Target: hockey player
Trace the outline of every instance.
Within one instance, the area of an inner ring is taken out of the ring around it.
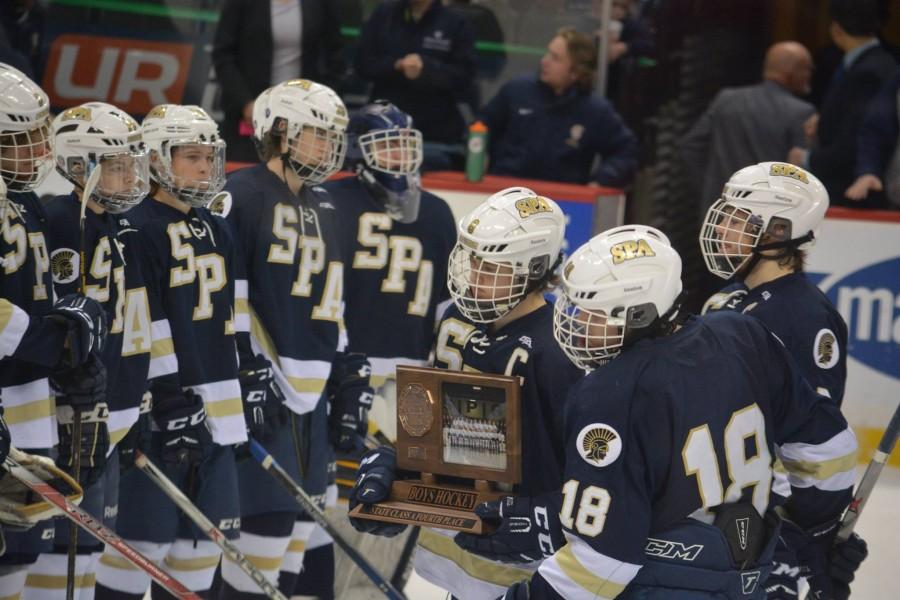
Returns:
[[[117,509],[119,471],[115,447],[137,419],[146,383],[153,341],[148,291],[140,272],[136,244],[128,238],[127,211],[142,201],[149,189],[148,162],[137,122],[121,110],[107,103],[91,102],[68,109],[55,118],[52,125],[57,171],[75,187],[70,194],[53,198],[46,207],[54,288],[60,296],[80,289],[106,308],[110,330],[98,361],[97,372],[105,372],[105,382],[94,372],[76,374],[62,381],[56,376],[58,417],[61,422],[58,464],[69,467],[77,446],[81,449],[81,483],[86,495],[80,505],[89,513],[109,521],[110,526]],[[61,597],[65,595],[70,522],[61,520],[57,524],[53,551],[42,555],[29,573],[24,597],[38,598]],[[79,534],[75,566],[77,594],[93,593],[97,556],[103,547],[90,536]],[[72,440],[74,411],[81,412],[81,438]],[[82,233],[80,221],[82,198],[87,203]]]
[[[349,145],[347,165],[357,175],[323,185],[336,198],[339,214],[346,225],[342,230],[346,260],[352,264],[347,280],[345,321],[349,338],[349,351],[367,354],[372,367],[371,384],[377,390],[393,375],[398,364],[426,365],[433,343],[437,305],[449,298],[445,283],[448,256],[456,240],[456,229],[451,211],[445,201],[421,188],[422,136],[413,126],[411,117],[387,101],[377,101],[363,107],[351,118],[348,128]],[[378,319],[373,319],[369,309],[378,304]],[[403,336],[388,335],[403,330]]]
[[[725,186],[722,197],[707,212],[700,238],[701,247],[708,270],[732,282],[707,302],[703,310],[731,310],[751,315],[762,321],[785,345],[806,380],[821,394],[830,398],[839,406],[842,402],[846,377],[847,327],[842,317],[822,292],[807,279],[803,271],[806,250],[811,244],[829,205],[828,193],[816,176],[791,164],[768,162],[747,167],[736,172]],[[785,545],[779,544],[776,550],[776,567],[768,582],[769,598],[796,598],[798,577],[797,559]],[[792,546],[804,546],[803,533],[788,520],[783,527],[782,539]],[[775,491],[783,495],[790,492],[784,473],[776,478]],[[856,534],[847,542],[856,546],[854,551],[864,556],[866,552],[865,542]],[[840,595],[847,596],[850,589],[843,589]],[[847,588],[848,580],[840,587]]]
[[[225,145],[214,122],[200,107],[165,104],[153,108],[142,121],[141,134],[150,156],[151,196],[133,211],[144,277],[156,292],[149,301],[160,308],[152,326],[169,331],[178,367],[177,372],[150,379],[155,425],[146,454],[231,540],[238,536],[239,514],[236,468],[232,444],[247,442],[241,399],[234,331],[233,245],[227,223],[204,208],[224,186]],[[209,592],[220,556],[220,548],[180,515],[179,508],[143,473],[133,468],[122,473],[117,533],[195,592]],[[108,547],[98,570],[98,598],[138,598],[149,588],[149,577],[132,569]]]
[[[794,493],[790,500],[800,525],[818,537],[806,560],[813,567],[812,590],[831,598],[826,564],[839,517],[851,498],[857,447],[856,438],[834,404],[813,391],[802,378],[781,343],[755,319],[726,311],[702,317],[679,317],[681,261],[662,232],[643,226],[623,226],[600,234],[575,252],[563,267],[563,289],[554,309],[554,336],[575,365],[595,369],[571,390],[566,407],[566,465],[560,518],[567,544],[544,562],[530,581],[512,585],[505,598],[562,599],[626,598],[659,599],[765,598],[764,582],[769,574],[779,522],[772,509],[773,461],[778,455],[788,470]]]
[[[236,286],[238,306],[249,303],[251,319],[236,323],[242,370],[257,374],[241,380],[249,431],[314,498],[324,502],[329,456],[325,390],[333,359],[346,345],[342,324],[344,275],[336,229],[335,201],[318,185],[339,169],[345,154],[347,114],[343,103],[330,88],[299,78],[278,84],[260,94],[253,109],[254,134],[263,163],[232,174],[224,188],[232,195],[221,204],[234,233],[239,251]],[[272,581],[276,580],[291,538],[305,542],[314,527],[310,519],[294,525],[300,511],[295,499],[252,460],[238,462],[241,514],[240,547]],[[256,585],[231,562],[222,562],[221,598],[242,598],[261,595]],[[293,591],[294,577],[285,576],[280,585],[288,595]],[[360,415],[360,405],[340,407],[352,415]]]
[[[563,464],[562,398],[583,373],[569,362],[552,337],[552,307],[543,294],[554,281],[564,236],[564,215],[556,203],[518,186],[499,191],[458,222],[458,241],[449,258],[448,287],[455,304],[448,309],[440,324],[434,366],[454,370],[468,370],[517,376],[522,379],[522,440],[522,481],[502,503],[490,503],[477,508],[482,518],[499,523],[501,514],[515,518],[533,531],[545,530],[546,521],[533,510],[557,512]],[[493,599],[502,594],[509,584],[528,577],[555,547],[549,537],[543,550],[537,539],[522,539],[508,525],[501,525],[493,535],[482,537],[435,529],[421,528],[414,565],[417,572],[427,580],[451,592],[457,599]],[[392,450],[375,449],[365,457],[349,502],[376,502],[385,499],[393,480],[396,460]],[[351,519],[357,529],[381,535],[397,535],[405,526]]]
[[[371,383],[375,396],[373,414],[381,415],[379,425],[389,438],[394,438],[395,394],[393,380],[397,364],[426,364],[435,339],[436,317],[449,302],[446,280],[447,259],[456,239],[456,228],[452,214],[445,200],[421,189],[422,135],[413,125],[411,117],[389,102],[376,101],[363,107],[351,117],[348,127],[348,153],[345,167],[356,175],[322,185],[333,195],[341,219],[346,225],[340,230],[346,262],[345,293],[346,305],[344,318],[348,333],[348,353],[366,356],[371,365]],[[332,437],[338,448],[338,480],[353,480],[360,453],[359,449],[351,447],[356,436],[352,424],[332,422]],[[315,550],[323,557],[315,570],[304,568],[307,580],[322,572],[322,561],[333,560],[332,548],[324,546]],[[340,391],[350,391],[349,403],[358,387],[345,386]],[[310,595],[313,590],[297,588],[296,592]],[[378,318],[372,318],[372,306],[378,306]],[[340,490],[345,497],[350,488]]]
[[[12,443],[31,452],[46,454],[58,441],[56,416],[48,378],[50,371],[65,372],[80,367],[98,347],[102,337],[103,311],[97,304],[75,295],[63,297],[55,307],[44,211],[33,191],[52,168],[52,146],[49,128],[49,103],[46,93],[20,72],[0,62],[0,225],[0,298],[4,299],[0,312],[0,397]],[[38,554],[51,548],[54,527],[52,521],[42,521],[27,531],[6,531],[6,551],[0,558],[0,597],[15,597],[23,591],[28,566],[35,562]]]

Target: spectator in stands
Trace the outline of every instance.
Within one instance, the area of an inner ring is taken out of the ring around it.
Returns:
[[[891,55],[881,45],[876,36],[882,25],[883,12],[879,0],[828,0],[831,19],[830,34],[835,43],[844,53],[842,61],[832,78],[820,111],[821,116],[812,122],[810,129],[817,136],[810,151],[795,146],[789,153],[788,160],[792,163],[805,166],[819,178],[828,190],[832,205],[849,205],[857,207],[872,207],[871,201],[852,201],[845,198],[844,193],[854,180],[854,171],[856,163],[856,136],[870,102],[898,67]]]
[[[718,198],[724,185],[733,173],[745,166],[762,162],[784,160],[792,147],[803,144],[805,139],[803,124],[815,111],[813,106],[797,97],[808,94],[813,65],[810,53],[803,45],[792,41],[775,43],[767,51],[764,63],[762,82],[749,86],[723,89],[716,95],[711,104],[689,131],[680,144],[681,156],[687,170],[699,184],[701,215]]]
[[[875,208],[900,208],[900,136],[900,71],[882,89],[871,103],[857,136],[857,157],[855,173],[857,178],[844,194],[846,198],[853,201],[866,201]]]
[[[475,76],[476,62],[473,33],[465,18],[442,5],[441,0],[389,0],[379,4],[363,27],[356,59],[356,71],[359,76],[372,81],[371,99],[385,99],[412,116],[426,143],[424,169],[457,168],[461,167],[466,126],[457,104]]]
[[[214,40],[213,60],[218,80],[221,84],[225,118],[222,129],[223,136],[228,145],[229,160],[257,162],[258,158],[252,139],[252,109],[255,98],[265,89],[283,81],[300,77],[337,87],[346,70],[341,51],[340,29],[334,1],[324,0],[224,0]]]
[[[596,47],[590,36],[564,26],[551,41],[541,62],[538,75],[525,75],[508,82],[483,109],[482,117],[489,129],[490,151],[490,172],[496,174],[583,184],[592,183],[610,186],[624,186],[630,183],[636,170],[638,149],[636,138],[607,101],[590,95],[597,66]],[[601,157],[599,168],[592,169],[597,155]]]
[[[46,15],[46,10],[40,3],[33,0],[6,0],[0,3],[0,23],[5,31],[6,47],[10,48],[25,58],[28,64],[25,68],[21,68],[17,53],[9,64],[14,65],[35,80],[40,81],[41,69],[40,55],[43,43]],[[8,58],[11,54],[8,50],[2,54]]]

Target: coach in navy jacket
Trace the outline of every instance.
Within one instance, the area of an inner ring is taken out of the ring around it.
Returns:
[[[356,59],[357,75],[374,82],[370,98],[388,100],[410,115],[426,141],[453,144],[463,142],[466,125],[456,105],[460,96],[475,76],[476,60],[473,34],[466,20],[458,14],[443,7],[440,0],[395,0],[380,3],[363,27]]]
[[[489,129],[490,143],[490,172],[495,174],[583,184],[594,182],[609,186],[624,186],[631,182],[637,167],[638,149],[636,138],[606,99],[591,96],[591,88],[596,68],[596,48],[589,37],[570,28],[562,28],[549,44],[538,75],[523,76],[506,83],[482,111],[482,117]],[[590,172],[597,154],[602,158],[599,168]]]

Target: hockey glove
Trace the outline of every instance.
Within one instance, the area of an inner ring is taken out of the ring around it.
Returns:
[[[388,499],[392,485],[396,477],[396,454],[393,448],[384,446],[367,452],[360,461],[360,466],[357,472],[356,484],[351,491],[349,499],[349,509],[351,510],[359,504],[373,504]],[[353,527],[358,531],[392,538],[406,529],[407,525],[350,517],[350,521]]]
[[[288,410],[284,403],[284,397],[275,380],[271,364],[262,354],[257,354],[251,361],[243,365],[239,374],[244,413],[249,436],[264,444],[270,442],[274,437],[276,431],[287,423],[288,415]]]
[[[151,446],[152,442],[151,410],[152,404],[152,395],[149,391],[144,393],[138,419],[131,427],[128,432],[117,445],[120,472],[124,472],[134,466],[137,452],[147,453]]]
[[[154,396],[153,417],[160,431],[162,443],[161,454],[164,463],[174,465],[199,466],[212,451],[212,438],[206,423],[206,414],[202,398],[191,390],[185,390],[183,393],[159,399]]]
[[[497,529],[491,533],[480,535],[460,533],[454,537],[456,544],[465,550],[492,560],[508,563],[525,563],[540,560],[552,555],[566,543],[558,516],[560,500],[554,493],[538,497],[519,497],[507,496],[496,501],[481,503],[475,510],[475,514],[487,523],[497,525]]]
[[[63,356],[59,368],[68,369],[76,367],[85,362],[92,351],[100,351],[106,336],[106,313],[104,307],[94,299],[77,294],[69,294],[58,300],[48,313],[46,317],[63,322],[68,328]]]
[[[841,523],[837,519],[805,531],[808,543],[797,551],[799,560],[805,569],[805,573],[810,589],[810,597],[815,599],[846,600],[850,595],[849,583],[853,581],[856,571],[867,555],[867,546],[864,540],[855,534],[843,542],[835,543],[835,538]]]
[[[336,449],[344,452],[361,450],[364,446],[363,442],[368,430],[368,413],[374,397],[373,389],[370,385],[371,366],[365,355],[358,353],[340,354],[335,360],[328,384],[328,394],[331,404],[329,419],[330,428],[329,439]]]
[[[105,401],[107,384],[106,370],[97,353],[93,351],[81,366],[52,373],[50,379],[52,386],[57,393],[56,406],[59,439],[56,463],[61,468],[73,474],[76,451],[80,454],[80,483],[91,486],[102,474],[110,444],[107,424],[108,408]],[[76,413],[80,415],[81,425],[80,435],[76,439],[75,422]]]

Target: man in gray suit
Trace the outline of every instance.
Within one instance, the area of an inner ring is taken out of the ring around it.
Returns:
[[[681,156],[687,167],[702,174],[700,209],[704,212],[718,198],[725,183],[732,173],[745,166],[765,161],[785,161],[792,146],[804,145],[804,122],[815,113],[814,106],[794,96],[808,94],[812,70],[812,58],[806,48],[797,42],[786,41],[774,44],[766,53],[762,82],[751,86],[722,89],[705,112],[688,132],[681,145]]]

